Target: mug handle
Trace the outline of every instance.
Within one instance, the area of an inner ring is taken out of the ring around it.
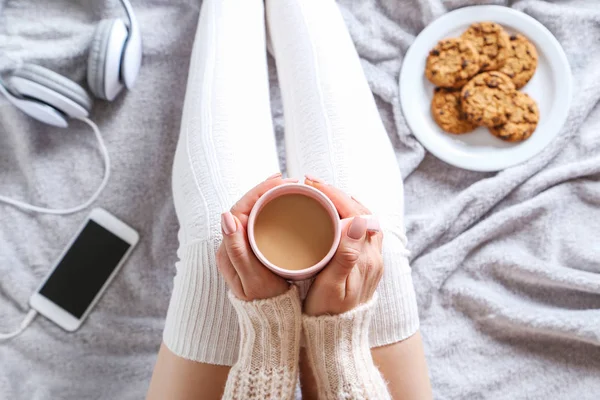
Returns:
[[[379,220],[376,216],[372,215],[359,215],[367,220],[367,232],[371,232],[376,233],[381,231]],[[354,217],[342,219],[340,221],[340,227],[343,231],[349,223],[351,223]]]

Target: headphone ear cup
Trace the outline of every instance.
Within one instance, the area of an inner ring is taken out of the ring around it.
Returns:
[[[8,77],[7,82],[10,86],[19,96],[37,101],[48,105],[70,117],[83,118],[88,116],[93,106],[93,101],[84,89],[76,83],[65,77],[57,73],[43,67],[32,64],[25,64],[16,70]]]
[[[105,19],[100,22],[96,29],[89,53],[88,60],[88,74],[87,76],[89,88],[96,97],[111,101],[116,97],[123,88],[120,78],[121,61],[121,57],[127,38],[127,28],[121,19]]]
[[[26,114],[39,121],[50,125],[64,128],[68,126],[68,121],[65,115],[61,112],[39,101],[24,98],[16,97],[0,82],[0,91],[7,99],[12,104]]]

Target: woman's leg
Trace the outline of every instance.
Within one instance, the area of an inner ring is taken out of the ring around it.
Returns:
[[[385,273],[378,289],[379,298],[376,312],[371,325],[370,338],[372,347],[387,345],[406,339],[418,331],[418,315],[410,268],[406,257],[403,215],[403,185],[395,154],[381,120],[371,92],[365,78],[355,49],[337,6],[333,0],[267,0],[268,29],[275,57],[284,105],[287,163],[290,175],[310,174],[344,190],[356,198],[380,218],[384,231],[384,255]]]
[[[167,348],[179,357],[210,364],[232,365],[237,357],[239,333],[236,315],[228,299],[226,286],[216,267],[215,254],[221,240],[220,214],[229,209],[249,189],[279,170],[270,110],[265,37],[265,28],[263,0],[204,0],[192,55],[179,141],[173,167],[173,195],[180,226],[177,270],[163,338]]]

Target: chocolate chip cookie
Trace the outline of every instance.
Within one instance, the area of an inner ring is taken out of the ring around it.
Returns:
[[[502,125],[490,128],[491,133],[503,140],[511,142],[523,141],[531,136],[536,129],[539,119],[539,111],[536,102],[526,94],[521,92],[514,92],[511,96],[510,105],[508,109],[508,119],[506,123]]]
[[[480,67],[482,71],[486,71],[497,70],[503,66],[508,55],[509,38],[507,34],[499,24],[491,22],[482,22],[472,24],[461,36],[461,38],[470,42],[474,45],[480,56]]]
[[[535,47],[525,36],[518,34],[514,34],[509,37],[508,55],[504,65],[499,71],[509,76],[518,89],[526,85],[534,74],[538,63],[538,55]]]
[[[425,72],[426,76],[431,82],[437,86],[452,88],[460,88],[466,84],[479,70],[479,54],[473,45],[466,41],[456,38],[442,40],[431,50],[427,59]]]
[[[461,101],[461,91],[456,89],[436,88],[434,94],[431,104],[431,113],[435,121],[444,131],[455,134],[464,134],[472,131],[478,126],[468,120],[460,105]]]
[[[510,107],[513,93],[515,93],[515,86],[508,76],[496,71],[482,73],[476,76],[463,87],[461,94],[461,105],[464,112],[466,113],[468,120],[476,124],[492,127],[506,123],[508,119],[507,114]]]

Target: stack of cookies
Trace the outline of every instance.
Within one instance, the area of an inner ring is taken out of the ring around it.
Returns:
[[[536,102],[526,94],[518,91],[528,82],[535,73],[538,58],[535,46],[526,38],[520,34],[508,35],[500,25],[492,22],[482,22],[471,25],[460,37],[441,40],[430,52],[426,65],[426,76],[436,87],[431,106],[431,112],[435,121],[444,131],[455,134],[471,133],[477,126],[487,126],[492,134],[501,139],[513,142],[521,141],[530,137],[535,130],[539,119],[539,112]]]

